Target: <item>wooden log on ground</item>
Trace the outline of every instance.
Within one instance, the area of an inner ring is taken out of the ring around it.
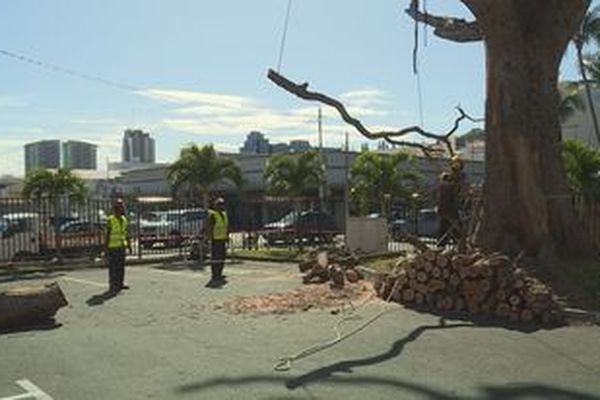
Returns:
[[[425,300],[425,295],[422,293],[417,292],[415,295],[415,302],[417,305],[421,305],[424,304]]]
[[[442,270],[442,279],[446,281],[448,281],[450,278],[451,272],[448,268]]]
[[[419,271],[416,276],[416,280],[420,283],[423,283],[427,281],[428,279],[428,274],[424,271]]]
[[[520,319],[525,322],[529,322],[533,320],[533,312],[529,309],[523,309],[521,312]]]
[[[16,328],[50,320],[54,317],[59,308],[69,305],[62,291],[57,283],[53,283],[44,286],[12,288],[6,290],[0,293],[0,329]]]
[[[415,297],[415,293],[414,290],[411,289],[407,289],[402,292],[402,297],[404,302],[408,302],[409,303],[413,301]]]
[[[360,277],[357,271],[353,269],[347,269],[345,272],[346,279],[351,283],[355,283],[359,281]]]
[[[443,253],[440,254],[439,253],[436,259],[436,265],[440,268],[444,269],[448,267],[449,265],[449,259],[447,255]]]
[[[436,261],[437,255],[436,251],[431,249],[429,249],[424,252],[423,252],[422,256],[425,260],[430,262],[433,263]]]

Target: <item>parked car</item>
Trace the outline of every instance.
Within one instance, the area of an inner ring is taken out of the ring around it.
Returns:
[[[81,221],[77,220],[62,225],[59,230],[60,234],[60,241],[61,251],[66,255],[80,255],[85,254],[93,258],[101,254],[106,244],[106,223],[87,221]],[[57,249],[56,237],[53,234],[48,237],[53,241],[45,243],[48,249]]]
[[[406,233],[415,234],[421,237],[430,237],[432,238],[437,237],[439,226],[439,217],[437,211],[434,209],[423,209],[418,211],[418,217],[416,223],[415,222],[414,215],[406,219],[397,219],[390,222],[390,227],[392,235],[396,237]]]
[[[186,209],[162,211],[155,211],[147,213],[140,219],[139,234],[139,241],[141,246],[145,248],[152,248],[156,244],[160,244],[166,247],[175,247],[180,245],[185,241],[203,235],[204,226],[208,214],[206,210],[199,208],[193,209]]]
[[[174,226],[175,230],[186,239],[200,235],[203,233],[208,215],[207,211],[201,208],[195,208],[191,209],[171,210],[157,213],[160,215],[167,221],[171,222]]]
[[[40,239],[43,235],[41,231],[42,225],[39,213],[10,213],[0,216],[0,260],[5,261],[9,261],[16,260],[41,253],[41,246]]]
[[[37,213],[11,213],[0,216],[0,260],[8,261],[26,259],[34,256],[49,257],[56,255],[60,249],[62,255],[87,255],[94,257],[101,253],[105,243],[105,232],[103,223],[76,220],[72,218],[43,218]],[[68,221],[57,227],[59,220]]]
[[[329,214],[322,211],[314,210],[309,211],[303,211],[298,214],[294,211],[289,213],[279,220],[265,225],[263,235],[268,244],[272,245],[281,242],[287,244],[293,243],[296,238],[313,242],[318,241],[327,243],[331,242],[336,234],[340,233],[333,217]]]

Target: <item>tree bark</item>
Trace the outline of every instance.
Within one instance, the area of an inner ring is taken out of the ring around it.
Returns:
[[[559,64],[569,41],[585,12],[587,3],[583,0],[571,0],[567,2],[559,0],[513,0],[509,1],[488,1],[478,11],[478,21],[483,30],[486,49],[487,75],[486,130],[486,179],[484,187],[484,213],[482,222],[476,234],[476,242],[487,249],[514,254],[523,250],[529,255],[544,258],[559,255],[592,255],[592,247],[577,225],[560,153],[559,94],[557,88]]]
[[[39,322],[43,322],[53,318],[58,309],[69,304],[57,283],[53,283],[48,285],[40,287],[28,287],[8,289],[0,293],[0,329],[6,329],[22,327]]]

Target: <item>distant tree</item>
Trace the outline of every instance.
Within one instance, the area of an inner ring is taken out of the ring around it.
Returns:
[[[76,176],[69,169],[59,169],[55,172],[45,169],[38,169],[27,174],[22,192],[23,197],[29,199],[39,199],[43,197],[54,199],[64,196],[73,197],[81,201],[86,196],[87,192],[83,180]]]
[[[218,183],[224,181],[230,181],[238,187],[243,186],[243,178],[241,170],[237,164],[231,159],[219,156],[212,145],[207,145],[200,148],[197,145],[193,144],[181,149],[179,158],[168,168],[167,177],[175,193],[182,193],[191,198],[197,196],[201,196],[205,208],[209,208],[209,198],[212,188]]]
[[[83,201],[87,195],[87,191],[84,183],[82,179],[76,176],[69,169],[59,169],[55,172],[45,169],[38,169],[27,174],[22,192],[22,196],[28,199],[39,200],[46,198],[50,200],[50,204],[53,209],[54,217],[50,219],[53,227],[57,243],[56,254],[59,260],[62,261],[62,241],[60,233],[61,215],[62,211],[61,209],[62,201],[59,200],[65,196],[78,202]]]
[[[591,10],[588,10],[581,22],[578,29],[573,38],[573,42],[577,53],[577,57],[582,81],[584,85],[588,104],[593,124],[596,137],[600,144],[600,130],[591,92],[591,82],[588,80],[587,73],[589,69],[586,65],[584,54],[584,47],[590,43],[594,43],[600,46],[600,7],[597,6]]]
[[[354,162],[351,169],[352,181],[352,195],[362,215],[374,212],[379,212],[383,215],[387,215],[387,200],[393,202],[401,200],[407,203],[410,199],[411,194],[417,190],[420,182],[420,176],[410,167],[408,154],[401,152],[389,155],[366,151],[360,154]]]
[[[580,142],[573,140],[568,140],[563,143],[563,158],[568,181],[570,187],[573,192],[582,196],[587,200],[597,201],[600,200],[600,151],[592,148]]]
[[[560,102],[559,107],[559,117],[562,124],[578,110],[582,110],[585,108],[583,100],[580,93],[580,85],[575,82],[564,82],[559,85]]]
[[[265,175],[268,191],[274,194],[285,196],[293,201],[296,215],[296,222],[302,210],[302,199],[308,195],[317,191],[324,178],[324,169],[318,154],[315,150],[298,154],[278,154],[270,157],[268,161]],[[298,227],[296,223],[296,231]]]

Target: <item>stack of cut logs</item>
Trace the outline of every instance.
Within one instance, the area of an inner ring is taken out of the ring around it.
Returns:
[[[456,254],[453,250],[443,251],[427,250],[414,257],[401,259],[396,264],[394,272],[381,277],[375,285],[378,295],[385,300],[398,302],[410,306],[443,312],[465,313],[516,322],[520,321],[547,324],[558,323],[562,318],[561,307],[555,300],[549,287],[529,276],[508,257],[500,254],[485,254],[481,252],[475,252],[468,254]]]
[[[354,283],[362,279],[362,275],[356,268],[359,262],[358,256],[345,249],[334,248],[334,249],[315,251],[311,252],[299,265],[300,272],[304,273],[303,280],[305,284],[330,282],[331,288],[343,288],[346,281]]]

